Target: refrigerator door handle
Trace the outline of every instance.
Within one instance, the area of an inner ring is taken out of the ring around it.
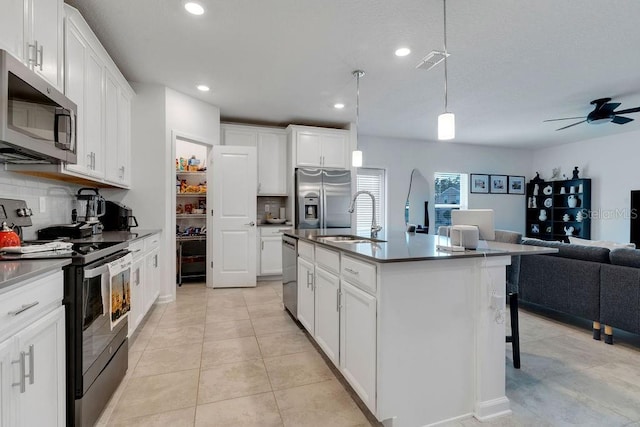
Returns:
[[[322,229],[326,228],[326,195],[325,190],[324,183],[323,183],[320,188],[320,200],[319,204],[320,204],[319,208],[320,212],[320,224],[319,224]]]

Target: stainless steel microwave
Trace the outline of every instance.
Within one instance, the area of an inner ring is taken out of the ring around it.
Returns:
[[[0,163],[29,164],[76,163],[76,128],[77,106],[64,95],[6,51],[0,49]]]

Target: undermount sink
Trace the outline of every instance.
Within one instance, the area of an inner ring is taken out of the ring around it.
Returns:
[[[347,243],[351,244],[362,243],[371,243],[386,242],[383,240],[381,240],[352,235],[334,235],[330,236],[316,236],[316,240],[323,242]]]

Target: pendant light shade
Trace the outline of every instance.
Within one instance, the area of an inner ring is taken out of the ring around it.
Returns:
[[[438,116],[438,140],[451,140],[455,138],[455,115],[449,112],[445,112]]]
[[[356,79],[356,145],[356,149],[352,153],[352,167],[362,167],[363,161],[363,156],[362,151],[358,150],[357,144],[358,140],[359,116],[359,84],[360,78],[364,76],[365,72],[362,70],[353,70],[352,74]]]
[[[446,14],[446,0],[443,0],[444,34],[444,112],[438,116],[438,140],[451,140],[455,138],[455,118],[454,114],[448,111],[448,103],[447,82],[448,78],[447,69],[447,58],[449,55],[447,49]]]

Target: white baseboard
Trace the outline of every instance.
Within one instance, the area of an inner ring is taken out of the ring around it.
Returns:
[[[505,396],[503,397],[483,402],[479,402],[476,406],[474,415],[478,420],[483,421],[487,421],[494,418],[502,416],[511,414],[509,399]]]

